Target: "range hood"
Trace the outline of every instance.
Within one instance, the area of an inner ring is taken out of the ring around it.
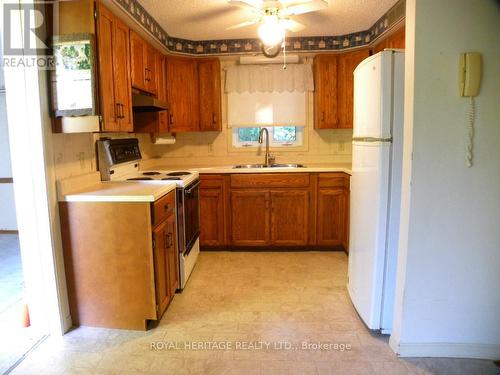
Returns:
[[[167,103],[161,101],[154,97],[145,94],[133,93],[132,96],[132,103],[134,111],[145,112],[151,112],[167,110],[168,108]]]

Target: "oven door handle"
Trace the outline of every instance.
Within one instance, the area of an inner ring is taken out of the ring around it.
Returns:
[[[191,186],[189,190],[185,190],[185,194],[187,195],[191,195],[192,191],[194,190],[200,185],[201,181],[197,181],[194,185]]]

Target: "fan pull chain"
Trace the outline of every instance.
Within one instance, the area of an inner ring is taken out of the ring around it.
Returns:
[[[468,141],[466,149],[467,165],[469,168],[472,167],[473,163],[473,145],[474,135],[475,113],[475,103],[473,95],[472,97],[471,95],[470,100],[468,118],[469,119],[468,130]]]
[[[285,70],[287,69],[286,60],[286,34],[284,34],[283,41],[283,70]]]

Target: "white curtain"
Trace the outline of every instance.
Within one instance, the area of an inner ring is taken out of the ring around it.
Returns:
[[[228,93],[228,127],[249,127],[272,126],[306,126],[306,105],[307,98],[305,92],[293,91],[295,92],[258,92],[252,93],[248,92],[238,93],[236,92]]]
[[[258,92],[276,92],[280,93],[297,91],[302,93],[306,91],[314,91],[314,83],[312,66],[309,62],[304,64],[289,64],[285,70],[281,64],[259,65],[239,65],[228,67],[226,70],[225,92],[230,93],[242,93],[247,92],[251,93]]]

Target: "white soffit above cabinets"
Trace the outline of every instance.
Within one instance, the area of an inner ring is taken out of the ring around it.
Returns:
[[[257,37],[257,26],[252,26],[240,29],[226,30],[230,26],[256,17],[249,9],[229,4],[227,0],[139,0],[140,4],[152,15],[169,35],[179,38],[194,40],[240,39]],[[367,30],[395,4],[398,0],[329,0],[329,8],[322,10],[293,17],[307,27],[298,33],[289,33],[290,36],[317,36],[340,35]]]

